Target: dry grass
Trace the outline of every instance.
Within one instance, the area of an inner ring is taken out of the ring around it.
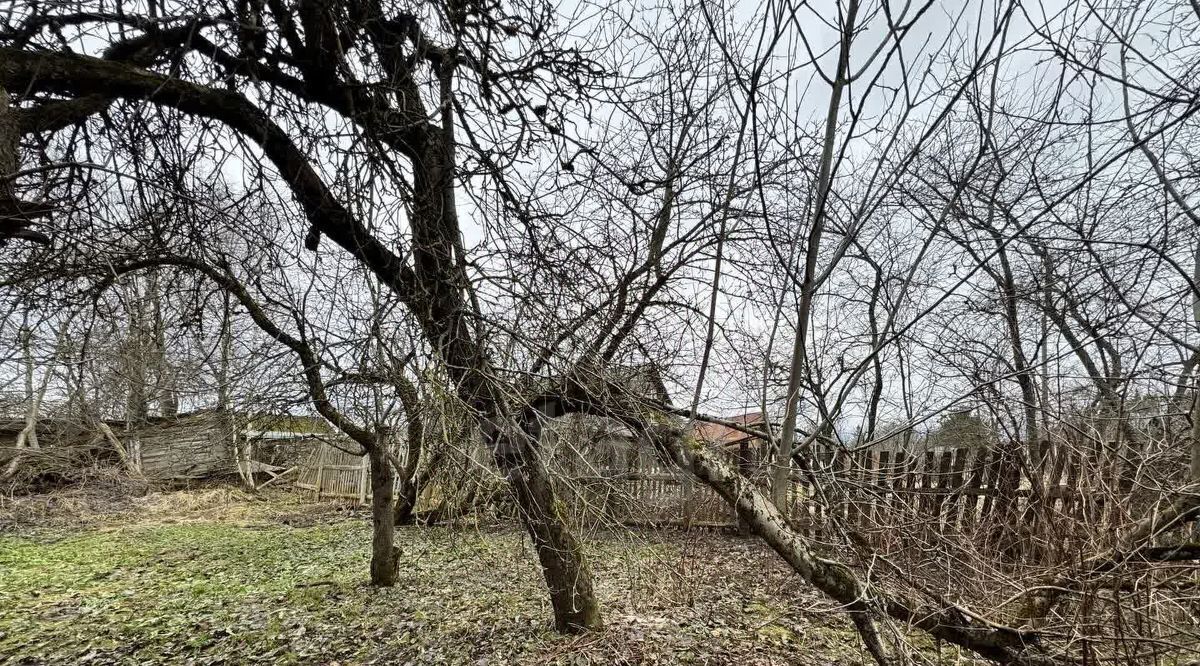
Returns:
[[[110,468],[102,474],[95,475],[90,482],[42,493],[0,496],[0,533],[35,535],[41,531],[71,528],[84,529],[101,529],[140,524],[216,522],[246,524],[274,521],[287,514],[302,513],[307,517],[328,513],[343,516],[349,511],[347,506],[327,503],[314,504],[302,496],[285,489],[273,488],[253,493],[227,483],[201,484],[193,488],[152,490],[149,484]]]

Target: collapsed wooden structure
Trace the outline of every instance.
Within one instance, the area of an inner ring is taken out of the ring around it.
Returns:
[[[322,442],[332,437],[330,428],[321,418],[244,412],[213,409],[154,419],[123,434],[130,458],[143,475],[151,479],[191,479],[237,474],[245,477],[261,473],[271,476],[294,467]]]
[[[151,481],[191,480],[220,476],[273,477],[298,466],[319,444],[332,438],[329,425],[319,418],[210,409],[164,417],[152,417],[137,425],[117,420],[41,418],[34,424],[43,448],[80,448],[109,450],[132,472]],[[13,419],[0,424],[0,436],[8,440],[25,427],[25,422]]]

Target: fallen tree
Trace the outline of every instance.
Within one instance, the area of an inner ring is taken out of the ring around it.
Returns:
[[[933,603],[886,590],[860,577],[845,563],[818,555],[809,541],[793,529],[784,515],[756,486],[713,452],[687,439],[683,432],[674,426],[659,426],[646,429],[649,439],[667,458],[705,483],[736,509],[738,516],[806,581],[842,605],[854,620],[868,650],[880,664],[892,663],[897,657],[890,654],[874,622],[876,617],[887,617],[925,632],[935,638],[963,647],[998,663],[1028,666],[1044,666],[1073,663],[1065,657],[1046,653],[1036,632],[1011,628],[988,620],[981,614],[947,603]]]

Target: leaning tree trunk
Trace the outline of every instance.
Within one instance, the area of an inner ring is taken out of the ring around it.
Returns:
[[[380,436],[380,442],[368,449],[369,468],[372,497],[372,554],[370,566],[370,575],[371,585],[389,587],[395,584],[397,576],[397,554],[394,542],[393,493],[394,476],[391,464],[388,459],[385,438]]]
[[[550,594],[556,630],[563,633],[578,633],[602,627],[601,616],[592,586],[590,570],[583,555],[581,545],[569,528],[565,505],[558,497],[548,470],[542,462],[528,434],[522,431],[515,439],[507,438],[494,448],[496,464],[506,476],[521,514],[521,520],[531,536]]]
[[[791,528],[780,510],[750,481],[739,474],[716,454],[693,442],[688,442],[680,431],[666,427],[651,429],[647,434],[655,445],[676,464],[706,483],[731,505],[753,530],[807,582],[843,606],[851,615],[868,649],[878,662],[887,663],[893,660],[874,624],[875,619],[889,617],[905,625],[924,631],[934,638],[961,646],[997,663],[1027,666],[1048,666],[1069,663],[1067,659],[1047,654],[1037,645],[1038,634],[994,624],[951,604],[923,603],[920,598],[883,590],[876,583],[864,581],[847,565],[834,559],[819,556],[805,537]]]
[[[490,365],[488,350],[472,324],[476,317],[467,315],[471,309],[461,285],[470,284],[461,260],[461,249],[454,251],[460,238],[455,212],[453,170],[445,167],[452,162],[453,142],[430,144],[428,153],[414,162],[414,276],[430,295],[417,309],[429,340],[435,343],[453,378],[460,398],[475,409],[491,447],[494,461],[509,483],[542,566],[553,609],[556,630],[569,634],[601,627],[600,612],[593,593],[591,576],[578,541],[571,532],[564,505],[558,500],[550,476],[537,451],[537,433],[529,434],[529,422],[518,424],[506,407],[510,401]]]

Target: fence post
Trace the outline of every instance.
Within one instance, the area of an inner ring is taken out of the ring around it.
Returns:
[[[316,479],[316,500],[320,501],[323,481],[324,466],[327,446],[322,441],[319,445],[318,461]]]
[[[359,473],[359,504],[366,504],[367,490],[368,464],[368,456],[364,455],[361,458]]]

